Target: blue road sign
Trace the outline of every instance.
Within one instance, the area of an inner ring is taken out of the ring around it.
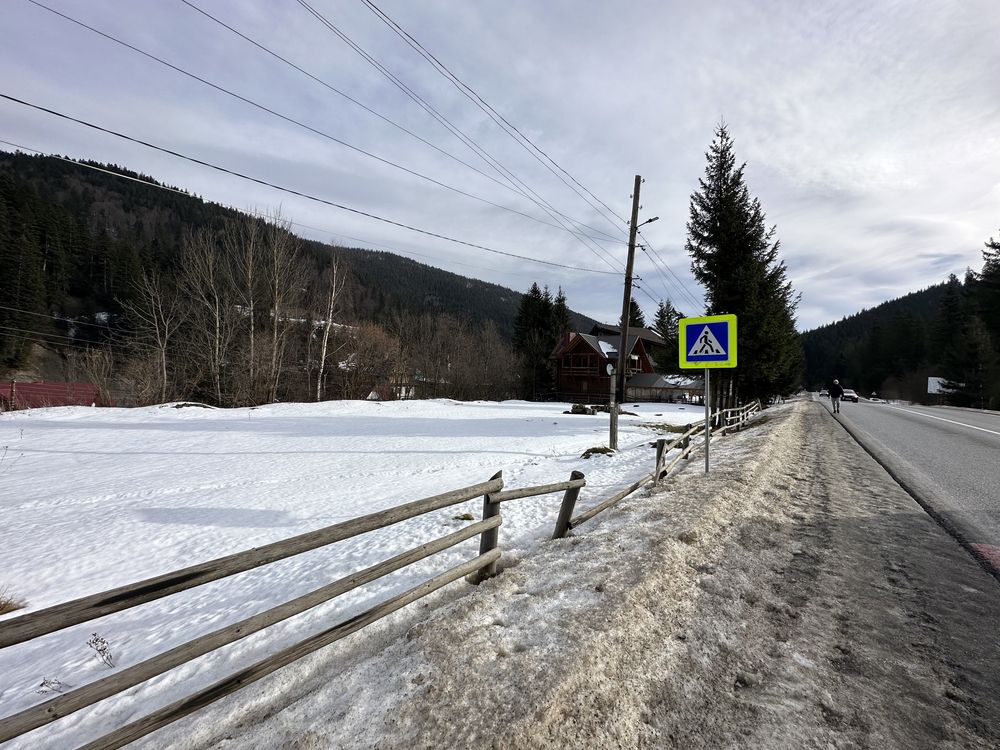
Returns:
[[[735,315],[720,315],[694,318],[684,318],[679,321],[679,366],[686,369],[705,368],[732,368],[737,366],[737,352],[736,337],[737,321]]]

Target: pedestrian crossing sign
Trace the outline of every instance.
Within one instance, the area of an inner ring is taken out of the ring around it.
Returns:
[[[679,366],[685,369],[724,368],[733,368],[737,366],[737,317],[731,314],[691,318],[681,318],[678,324]]]

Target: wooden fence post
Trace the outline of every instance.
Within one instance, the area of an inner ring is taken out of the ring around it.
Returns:
[[[687,434],[684,438],[681,446],[684,452],[684,460],[690,460],[690,451],[688,451],[690,444],[691,436]],[[689,433],[694,425],[688,424],[684,433]]]
[[[667,442],[665,438],[659,438],[656,442],[656,454],[654,474],[654,485],[659,483],[663,458]]]
[[[483,555],[498,547],[499,528],[493,528],[483,532],[481,536],[480,555]],[[491,494],[485,494],[483,504],[483,520],[500,515],[500,502],[494,502]],[[494,560],[475,573],[471,582],[477,584],[496,575],[496,561]],[[502,470],[493,475],[490,480],[502,479]]]
[[[561,504],[559,514],[555,526],[552,539],[558,539],[566,537],[571,527],[571,520],[573,513],[580,491],[581,487],[574,487],[566,490]],[[570,476],[570,480],[577,480],[584,479],[585,475],[581,472],[577,471],[573,471]]]

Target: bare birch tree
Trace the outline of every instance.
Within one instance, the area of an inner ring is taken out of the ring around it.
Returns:
[[[168,352],[176,334],[183,323],[184,312],[179,298],[156,271],[148,272],[143,270],[138,279],[132,281],[133,299],[122,304],[133,331],[133,341],[140,347],[152,352],[157,364],[157,377],[156,388],[160,403],[166,402],[170,383],[168,368]]]
[[[263,272],[262,265],[264,250],[264,229],[261,220],[251,215],[246,215],[226,223],[222,241],[235,298],[242,314],[239,320],[238,330],[245,338],[245,360],[240,377],[241,394],[238,398],[239,403],[259,404],[265,396],[260,380],[256,339]]]
[[[322,318],[322,330],[319,355],[315,398],[318,403],[323,397],[325,382],[326,361],[329,353],[330,337],[335,321],[335,317],[341,306],[341,300],[346,284],[346,276],[341,270],[336,257],[332,255],[329,264],[322,274],[319,285],[323,292],[321,299],[323,303]]]
[[[225,270],[222,258],[214,238],[210,232],[203,230],[186,236],[183,242],[179,280],[180,287],[190,302],[191,325],[188,329],[191,335],[190,354],[202,360],[198,363],[209,375],[214,397],[218,405],[226,405],[223,395],[224,370],[235,327],[235,308],[229,274]]]
[[[301,304],[307,276],[299,254],[300,240],[290,232],[290,222],[282,217],[279,211],[275,211],[267,220],[264,231],[263,262],[262,266],[265,296],[270,315],[267,359],[268,369],[267,377],[269,401],[276,401],[279,390],[287,336],[296,314],[301,313]]]

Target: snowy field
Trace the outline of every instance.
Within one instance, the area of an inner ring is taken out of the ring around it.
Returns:
[[[653,469],[655,424],[684,425],[704,418],[701,407],[662,404],[624,405],[633,415],[620,418],[619,453],[585,460],[579,456],[587,448],[607,444],[608,416],[565,415],[568,404],[435,401],[333,402],[225,410],[170,405],[138,409],[55,408],[0,414],[0,551],[0,586],[27,606],[3,619],[279,540],[427,496],[485,481],[502,469],[506,489],[562,481],[577,469],[588,477],[577,507],[583,510]],[[466,512],[481,517],[478,499],[0,651],[0,718],[53,697],[41,687],[43,680],[56,680],[67,690],[107,676],[111,671],[86,644],[93,632],[107,640],[116,669],[127,667],[224,625],[252,615],[469,523],[455,517]],[[73,747],[196,690],[478,554],[478,538],[220,650],[10,743],[9,748]],[[529,556],[551,533],[561,494],[519,500],[504,506],[500,542],[505,555]]]

